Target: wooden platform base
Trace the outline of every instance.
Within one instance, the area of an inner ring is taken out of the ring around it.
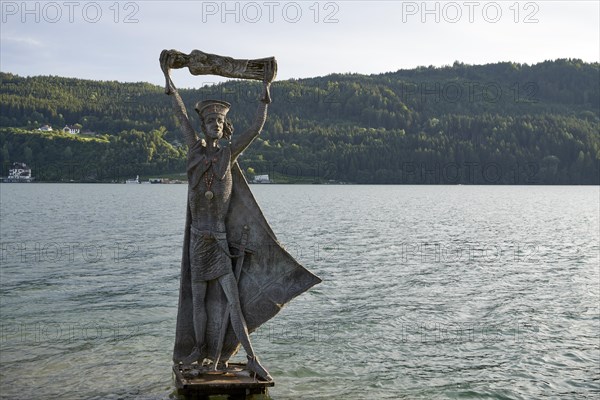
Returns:
[[[231,363],[226,370],[212,371],[208,366],[188,365],[173,365],[173,373],[178,394],[200,399],[205,398],[210,395],[228,395],[233,398],[245,398],[245,396],[253,394],[266,394],[268,387],[274,386],[274,381],[267,381],[257,377],[256,378],[248,371],[244,369],[245,364],[235,363]]]

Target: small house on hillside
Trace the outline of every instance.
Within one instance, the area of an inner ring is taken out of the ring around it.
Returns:
[[[51,131],[53,130],[51,126],[46,124],[47,125],[44,125],[37,129],[40,131]]]
[[[63,128],[63,132],[73,134],[78,134],[80,133],[80,129],[74,126],[71,126],[67,125]]]

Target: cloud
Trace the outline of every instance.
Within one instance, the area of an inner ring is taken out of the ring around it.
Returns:
[[[18,37],[3,35],[0,40],[3,44],[3,46],[12,44],[19,45],[24,45],[32,47],[43,47],[43,43],[35,38],[29,37]],[[4,42],[9,42],[5,44]]]
[[[274,56],[280,61],[279,79],[309,77],[339,72],[378,73],[417,66],[450,64],[456,60],[476,64],[509,60],[532,63],[554,58],[573,57],[596,62],[598,58],[598,2],[538,2],[536,9],[519,2],[519,15],[511,2],[481,2],[472,12],[472,23],[465,3],[455,2],[452,10],[444,3],[430,3],[424,8],[422,2],[357,1],[321,2],[231,2],[142,1],[136,2],[110,2],[84,2],[70,9],[65,8],[70,2],[52,2],[54,9],[39,5],[39,16],[15,14],[6,16],[7,22],[2,24],[1,54],[2,70],[19,74],[73,76],[90,79],[129,81],[147,81],[162,85],[162,75],[158,67],[158,54],[165,48],[188,52],[195,49],[236,58],[254,58]],[[220,79],[192,77],[182,70],[176,81],[184,88]],[[488,22],[497,17],[490,6],[486,14],[484,8],[487,3],[501,7],[498,23]],[[60,18],[54,18],[56,6],[63,7]],[[533,24],[525,23],[527,16],[539,21]],[[17,8],[22,3],[12,2]]]

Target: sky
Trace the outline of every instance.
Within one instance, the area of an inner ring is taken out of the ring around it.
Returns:
[[[187,53],[194,49],[240,59],[248,59],[275,56],[278,62],[278,79],[315,77],[335,73],[374,74],[431,65],[437,66],[452,65],[456,60],[470,65],[508,61],[531,64],[558,58],[578,58],[590,62],[600,62],[600,1],[413,1],[126,1],[66,1],[1,1],[0,70],[24,76],[54,75],[87,79],[165,84],[157,59],[162,49],[175,49]],[[185,70],[176,70],[172,76],[177,87],[197,87],[224,80],[213,76],[193,76]]]

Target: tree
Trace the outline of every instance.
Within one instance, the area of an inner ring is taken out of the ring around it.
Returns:
[[[248,180],[253,180],[256,174],[255,169],[251,167],[248,167],[246,170],[246,176]]]
[[[33,152],[31,148],[29,146],[25,146],[23,150],[23,155],[25,159],[26,163],[31,164],[33,160]]]
[[[70,161],[73,157],[73,152],[70,146],[68,146],[64,149],[63,154],[63,155],[65,159]]]
[[[2,165],[10,163],[10,156],[8,148],[7,143],[5,143],[0,151],[0,164]]]

